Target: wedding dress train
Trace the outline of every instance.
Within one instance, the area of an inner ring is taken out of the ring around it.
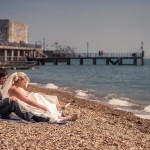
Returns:
[[[21,93],[25,95],[32,100],[35,101],[40,104],[46,106],[49,110],[50,111],[45,111],[38,108],[36,108],[22,101],[19,101],[20,107],[22,111],[27,111],[31,112],[36,115],[44,117],[48,117],[50,118],[50,122],[52,123],[56,122],[54,123],[62,123],[61,119],[57,118],[60,116],[62,116],[62,112],[57,110],[56,104],[58,101],[58,100],[57,96],[45,95],[44,96],[41,94],[32,92],[28,92],[23,89],[24,88],[20,88],[18,89],[22,92]]]

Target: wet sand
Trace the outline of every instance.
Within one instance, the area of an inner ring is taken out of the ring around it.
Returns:
[[[98,102],[91,101],[80,99],[75,97],[69,93],[62,91],[41,88],[31,85],[28,88],[29,91],[37,92],[41,92],[47,94],[53,95],[57,95],[62,104],[71,103],[65,112],[67,114],[71,114],[80,110],[81,115],[80,119],[74,122],[68,122],[65,124],[59,125],[61,124],[39,123],[22,123],[6,121],[0,121],[0,148],[3,149],[22,150],[26,149],[31,150],[90,150],[150,150],[150,120],[140,118],[135,116],[131,113],[119,110],[116,110],[110,106],[105,105]]]

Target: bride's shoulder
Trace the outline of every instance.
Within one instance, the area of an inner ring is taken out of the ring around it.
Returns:
[[[11,90],[18,91],[22,91],[22,88],[18,87],[17,88],[14,84],[10,89]]]
[[[15,89],[16,87],[17,86],[13,85],[9,88],[11,89]]]
[[[25,93],[23,89],[19,87],[13,86],[9,89],[9,93],[22,94],[24,95]]]
[[[14,94],[18,93],[18,91],[16,87],[14,86],[12,86],[8,91],[8,92],[10,95],[14,95]]]
[[[17,87],[16,86],[12,86],[9,90],[10,91],[16,91],[17,89]]]

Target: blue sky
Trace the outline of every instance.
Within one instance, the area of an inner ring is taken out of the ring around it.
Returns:
[[[144,42],[144,48],[146,56],[150,58],[150,0],[0,0],[0,19],[10,19],[18,21],[23,22],[29,25],[29,43],[35,43],[35,41],[43,41],[44,37],[49,49],[55,48],[53,46],[55,41],[64,46],[68,45],[76,49],[76,52],[87,52],[87,42],[89,42],[89,52],[97,52],[102,49],[105,52],[135,52],[140,48],[141,40]]]

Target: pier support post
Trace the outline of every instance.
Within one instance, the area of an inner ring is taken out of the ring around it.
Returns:
[[[93,65],[96,65],[96,58],[93,58]]]
[[[109,58],[106,58],[106,65],[109,65]]]
[[[58,59],[56,57],[54,60],[54,65],[57,65],[58,63]]]
[[[43,58],[41,61],[41,65],[45,65],[45,60]]]
[[[137,65],[137,58],[133,58],[133,65]]]
[[[83,65],[83,58],[80,58],[80,65]]]
[[[118,65],[122,65],[122,58],[119,58],[118,61]]]
[[[67,65],[70,65],[70,58],[67,58]]]

